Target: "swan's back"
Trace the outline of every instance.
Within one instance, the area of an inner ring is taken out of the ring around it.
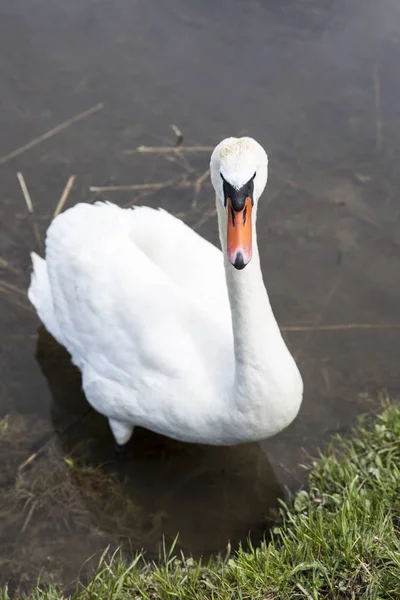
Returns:
[[[79,204],[56,218],[49,228],[46,240],[46,262],[55,320],[65,345],[78,366],[88,360],[99,370],[106,371],[114,378],[121,378],[135,370],[143,372],[144,365],[152,364],[156,370],[193,370],[194,356],[204,354],[208,363],[214,352],[218,355],[221,349],[213,336],[220,334],[222,340],[229,338],[231,325],[221,252],[203,239],[181,222],[165,212],[147,208],[128,210],[106,203]]]
[[[183,222],[164,210],[147,207],[135,207],[131,209],[122,209],[108,202],[99,202],[93,205],[81,203],[58,216],[51,225],[47,233],[46,246],[46,255],[49,261],[52,254],[67,256],[73,251],[76,257],[76,248],[85,248],[87,253],[99,243],[104,243],[109,252],[122,243],[128,258],[135,249],[141,251],[141,255],[159,269],[160,276],[165,275],[176,285],[186,292],[207,310],[213,312],[229,305],[223,263],[223,256],[221,251],[194,231]],[[121,264],[125,257],[120,256],[115,264]],[[150,265],[146,260],[146,269]]]
[[[155,264],[177,285],[193,296],[198,302],[205,303],[212,311],[224,301],[228,302],[222,251],[203,238],[181,220],[161,209],[156,210],[148,207],[137,207],[127,213],[131,227],[129,237],[146,255]]]

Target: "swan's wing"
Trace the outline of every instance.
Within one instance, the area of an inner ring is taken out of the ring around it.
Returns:
[[[229,349],[230,337],[229,328],[222,309],[221,316],[210,314],[195,302],[160,269],[132,240],[132,222],[126,218],[127,211],[105,204],[96,205],[78,204],[55,219],[49,228],[46,241],[46,258],[55,316],[67,348],[78,366],[88,362],[95,371],[130,386],[138,384],[134,377],[141,373],[160,382],[165,375],[165,381],[181,377],[183,373],[191,375],[197,370],[206,373],[217,363],[222,347]]]
[[[229,320],[230,315],[222,252],[179,219],[164,210],[158,210],[147,207],[136,207],[135,209],[126,211],[126,218],[131,222],[130,236],[133,241],[175,284],[183,289],[207,310],[211,312],[224,312]]]

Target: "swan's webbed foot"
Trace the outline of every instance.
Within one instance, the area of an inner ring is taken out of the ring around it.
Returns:
[[[115,447],[116,457],[121,460],[121,459],[126,458],[126,447],[128,442],[131,437],[133,432],[134,426],[128,423],[120,421],[113,419],[109,419],[109,424],[115,440]]]
[[[115,453],[117,460],[122,460],[126,458],[127,454],[127,444],[118,444],[116,441],[115,444]]]

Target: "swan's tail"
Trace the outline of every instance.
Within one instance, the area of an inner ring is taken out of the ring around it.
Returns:
[[[50,285],[47,268],[46,261],[32,251],[31,256],[33,267],[33,271],[31,277],[31,282],[28,291],[28,298],[35,308],[39,317],[47,329],[60,344],[63,344],[61,332],[54,313],[53,303]]]

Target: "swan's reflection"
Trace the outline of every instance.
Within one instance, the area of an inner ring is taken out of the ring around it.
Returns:
[[[232,447],[212,447],[179,443],[138,428],[129,444],[127,457],[121,462],[115,459],[113,439],[105,418],[91,410],[81,391],[79,372],[71,365],[68,353],[41,327],[37,344],[37,359],[49,385],[53,397],[52,420],[61,443],[64,456],[70,456],[72,483],[77,489],[94,527],[106,533],[111,543],[122,543],[124,547],[134,550],[144,548],[150,556],[158,555],[159,543],[163,535],[170,543],[179,532],[178,547],[195,556],[224,551],[229,541],[233,548],[250,537],[254,542],[265,534],[273,510],[282,492],[264,452],[255,444]]]

